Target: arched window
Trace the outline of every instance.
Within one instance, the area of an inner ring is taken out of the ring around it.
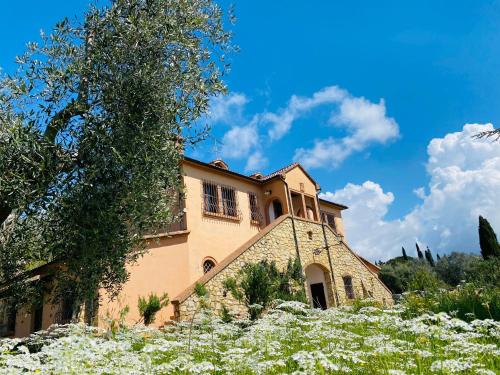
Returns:
[[[347,298],[349,299],[353,299],[355,298],[352,280],[352,277],[350,276],[344,276],[343,279],[344,286]]]
[[[210,259],[205,259],[203,262],[203,272],[206,273],[208,272],[215,267],[216,264],[214,260]]]

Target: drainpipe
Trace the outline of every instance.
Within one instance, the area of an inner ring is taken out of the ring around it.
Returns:
[[[320,220],[322,228],[325,246],[325,248],[327,252],[329,264],[330,265],[331,277],[334,290],[334,296],[336,301],[335,302],[338,307],[339,303],[339,300],[338,293],[334,276],[332,257],[331,258],[330,248],[327,237],[326,233],[325,224],[323,218],[321,214],[319,198],[319,193],[320,189],[318,189],[316,193],[316,202],[318,209],[320,213]]]
[[[298,240],[297,237],[295,223],[294,216],[293,207],[290,194],[289,187],[285,179],[285,175],[282,175],[281,178],[285,185],[286,189],[286,193],[288,202],[288,206],[291,213],[292,227],[294,237],[296,252],[297,258],[299,262],[301,268],[302,270],[302,265],[300,257]]]

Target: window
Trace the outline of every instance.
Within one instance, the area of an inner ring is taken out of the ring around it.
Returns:
[[[256,222],[260,223],[261,220],[260,217],[261,216],[259,210],[257,198],[256,194],[250,192],[249,194],[248,192],[249,198],[250,214],[252,222]]]
[[[227,216],[235,217],[237,216],[236,197],[235,191],[234,189],[230,187],[222,186],[221,188],[222,198],[223,214]]]
[[[355,298],[352,281],[352,277],[350,276],[344,276],[343,279],[344,286],[347,298],[349,299],[353,299]]]
[[[204,211],[211,213],[218,213],[219,211],[218,187],[216,184],[209,182],[203,181],[203,195]]]
[[[202,208],[204,213],[215,216],[234,218],[239,218],[239,212],[237,202],[237,195],[235,190],[233,187],[221,185],[207,181],[203,181],[203,193]]]
[[[312,207],[308,206],[306,207],[307,219],[312,221],[312,220],[316,219],[314,217],[314,212]]]
[[[335,231],[336,231],[335,221],[335,217],[334,214],[325,212],[322,212],[323,219],[325,223],[329,226]]]
[[[203,272],[206,273],[213,269],[215,267],[215,263],[214,261],[210,259],[206,259],[203,263]]]

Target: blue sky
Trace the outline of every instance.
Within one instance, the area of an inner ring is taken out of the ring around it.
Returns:
[[[227,110],[213,121],[213,137],[222,142],[223,156],[233,169],[244,173],[250,159],[258,152],[266,158],[257,163],[262,172],[269,172],[295,160],[301,161],[318,144],[327,145],[324,159],[309,162],[311,174],[317,178],[327,198],[342,200],[353,208],[351,214],[346,213],[348,236],[368,256],[381,259],[397,253],[402,243],[409,247],[416,240],[444,253],[454,250],[477,251],[476,224],[474,217],[481,213],[488,217],[500,233],[500,216],[491,206],[499,201],[493,196],[496,180],[477,183],[484,171],[476,159],[493,160],[493,173],[499,170],[497,149],[488,143],[475,158],[476,149],[463,125],[469,123],[500,124],[500,1],[422,1],[416,2],[372,1],[234,1],[237,20],[233,30],[241,52],[232,56],[232,69],[227,81],[230,95],[215,104]],[[0,13],[0,64],[7,72],[13,69],[14,56],[21,53],[26,42],[37,39],[40,28],[47,30],[61,17],[79,14],[86,8],[87,1],[43,1],[5,2]],[[463,215],[468,235],[451,242],[453,227],[463,223],[441,213],[453,205],[479,194],[453,216]],[[300,110],[294,109],[292,96],[298,97],[300,104],[335,86],[341,97]],[[469,173],[459,181],[471,178],[470,185],[458,188],[454,176],[440,181],[443,165]],[[278,139],[270,140],[269,131],[284,120],[283,113],[293,113],[290,128]],[[204,160],[213,159],[212,140],[189,153]],[[398,243],[365,234],[365,230],[399,232]],[[457,154],[457,158],[449,158],[440,152],[443,148]],[[368,140],[352,133],[357,130],[362,134],[374,132]],[[355,145],[338,150],[334,146],[343,142]],[[428,146],[434,138],[434,151],[428,154]],[[446,186],[442,190],[432,193],[432,186]],[[258,145],[245,138],[258,136]],[[342,159],[329,153],[347,153]],[[477,161],[456,161],[466,156]],[[461,194],[453,196],[457,188]]]

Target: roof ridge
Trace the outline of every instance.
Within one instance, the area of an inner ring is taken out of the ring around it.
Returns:
[[[273,177],[282,173],[286,172],[291,169],[301,164],[297,163],[299,162],[294,162],[273,172],[263,177],[262,180],[265,180]]]

